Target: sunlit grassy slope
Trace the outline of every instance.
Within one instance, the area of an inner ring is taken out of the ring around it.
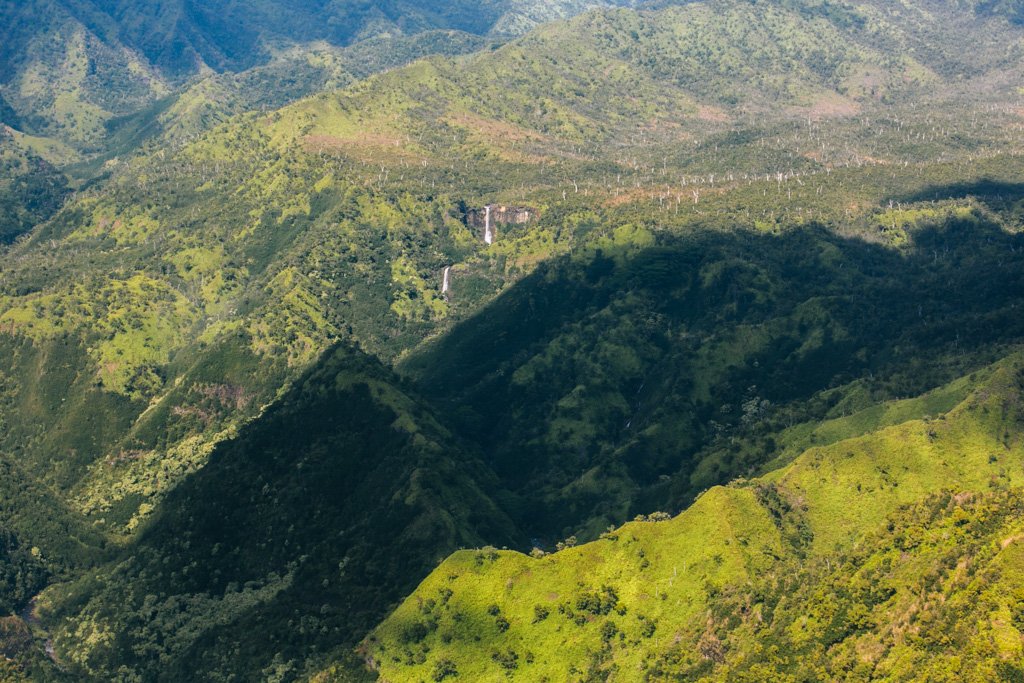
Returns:
[[[927,661],[934,680],[952,680],[961,673],[976,681],[1021,662],[1019,622],[1011,615],[1019,603],[1020,567],[1016,563],[1020,518],[1022,359],[1016,355],[971,379],[971,394],[950,410],[809,450],[771,475],[709,490],[681,515],[668,521],[638,521],[610,530],[601,540],[538,558],[497,550],[463,551],[446,560],[363,644],[385,681],[465,679],[472,680],[660,680],[674,670],[685,677],[754,681],[758,671],[776,677],[812,667],[788,650],[769,647],[781,636],[797,649],[830,648],[854,661],[819,661],[834,676],[857,662],[878,664],[901,680],[926,680],[907,661]],[[929,410],[930,396],[893,408],[911,413]],[[954,558],[932,580],[929,568],[941,558]],[[964,653],[956,650],[962,632],[972,643]],[[803,566],[800,585],[785,576]],[[959,610],[955,630],[945,631],[954,610]],[[971,604],[973,594],[989,595],[982,604]],[[995,638],[994,651],[980,645],[985,638]],[[949,600],[957,607],[934,605]]]
[[[312,93],[334,90],[369,74],[404,65],[424,55],[459,55],[509,39],[547,20],[563,18],[606,3],[582,0],[536,3],[525,0],[489,2],[456,8],[449,2],[426,6],[390,2],[309,6],[270,1],[252,4],[243,13],[228,4],[195,9],[187,3],[94,3],[75,0],[30,0],[0,7],[0,125],[32,148],[32,153],[61,169],[47,169],[54,180],[84,184],[106,175],[119,159],[136,155],[143,149],[174,147],[241,112],[271,110]],[[40,174],[4,164],[2,182],[30,186],[18,193],[0,185],[0,243],[8,242],[54,214],[64,194],[51,188],[49,203],[38,198]],[[0,146],[9,147],[6,135],[0,135]]]
[[[247,4],[244,10],[227,2],[207,3],[200,8],[188,2],[83,2],[79,0],[29,0],[0,7],[4,39],[0,49],[0,122],[67,143],[86,153],[128,151],[127,139],[104,140],[109,124],[120,127],[119,117],[147,118],[155,101],[178,94],[188,81],[201,75],[217,92],[202,97],[201,109],[183,119],[179,108],[176,124],[207,124],[202,119],[237,110],[241,100],[255,108],[280,106],[288,95],[307,94],[328,86],[349,64],[359,76],[408,62],[420,54],[456,54],[489,34],[500,39],[522,34],[542,22],[571,16],[589,8],[617,4],[600,0],[560,0],[551,3],[526,0],[490,0],[480,3],[451,2],[289,3],[267,0]],[[215,73],[234,73],[250,71],[242,80],[208,78]],[[340,58],[341,49],[356,46],[347,58]],[[302,52],[300,59],[289,59],[289,53]],[[201,92],[193,90],[188,101]]]

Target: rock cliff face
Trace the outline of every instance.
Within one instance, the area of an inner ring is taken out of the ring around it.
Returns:
[[[478,231],[480,238],[489,243],[488,234],[493,241],[496,226],[505,225],[519,225],[528,223],[534,220],[537,214],[535,209],[528,207],[520,207],[491,204],[481,208],[471,208],[466,211],[465,219],[467,227]]]

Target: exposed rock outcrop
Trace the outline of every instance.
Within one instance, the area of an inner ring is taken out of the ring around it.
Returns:
[[[523,225],[535,220],[537,213],[535,209],[527,207],[490,204],[484,207],[467,209],[465,216],[466,226],[477,231],[481,239],[489,244],[493,242],[496,236],[496,227],[504,225]]]

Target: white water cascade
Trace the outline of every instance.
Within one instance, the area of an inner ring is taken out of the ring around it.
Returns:
[[[485,243],[489,245],[493,243],[494,237],[491,227],[491,206],[487,205],[485,208],[485,226],[484,239]]]
[[[442,295],[446,298],[450,288],[450,273],[451,267],[447,265],[444,269],[443,274],[442,287],[441,291]]]

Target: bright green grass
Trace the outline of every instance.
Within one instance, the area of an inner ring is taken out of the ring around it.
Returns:
[[[724,594],[730,594],[782,568],[795,552],[808,552],[812,558],[838,562],[863,535],[875,532],[895,510],[947,488],[985,492],[995,481],[1006,487],[1024,485],[1024,474],[1010,464],[1023,454],[1019,430],[1021,356],[1013,356],[971,380],[961,380],[914,402],[902,401],[847,419],[849,424],[829,428],[877,428],[869,434],[810,449],[778,472],[730,488],[716,487],[700,497],[691,508],[669,522],[630,522],[597,541],[540,558],[488,549],[458,552],[441,565],[363,644],[386,680],[435,680],[451,667],[468,680],[584,680],[588,670],[613,670],[630,679],[639,679],[654,656],[674,648],[682,634],[700,634],[705,613]],[[971,394],[937,418],[880,426],[921,410],[939,408],[965,393],[968,384]],[[586,596],[607,586],[614,590],[613,608],[597,607]],[[774,519],[761,490],[775,490],[788,511]],[[645,635],[644,624],[657,624],[650,635]],[[786,520],[795,513],[796,527]],[[802,539],[787,534],[797,529]]]
[[[492,659],[492,652],[513,650],[520,659],[512,677],[518,680],[565,680],[580,672],[577,665],[588,660],[603,629],[615,628],[614,649],[624,671],[638,671],[647,650],[668,647],[679,625],[698,621],[708,592],[744,580],[769,567],[768,558],[783,551],[778,533],[750,490],[715,488],[689,510],[670,522],[633,522],[614,531],[606,539],[537,559],[511,552],[488,549],[459,552],[441,564],[405,603],[369,637],[368,646],[384,677],[399,680],[429,679],[441,656],[453,659],[462,678],[481,681],[504,681],[506,675]],[[580,606],[589,594],[604,595],[604,606]],[[650,635],[644,629],[649,622],[656,625]],[[508,629],[501,631],[500,618],[508,621]],[[601,593],[608,586],[618,598]]]

